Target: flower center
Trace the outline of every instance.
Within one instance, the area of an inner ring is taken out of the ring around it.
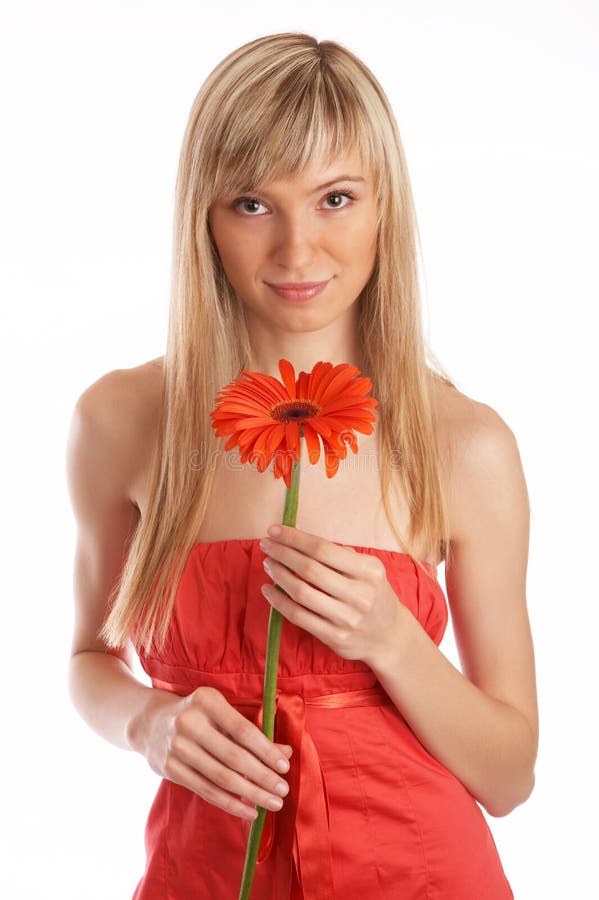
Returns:
[[[288,401],[277,404],[271,409],[271,414],[272,418],[282,422],[288,422],[296,420],[302,420],[319,415],[321,411],[318,405],[309,401],[303,400],[296,400],[294,401]]]

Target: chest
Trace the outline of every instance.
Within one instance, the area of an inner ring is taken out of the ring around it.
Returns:
[[[385,549],[403,551],[387,519],[381,495],[377,435],[358,435],[358,453],[354,454],[348,449],[347,458],[340,461],[337,474],[327,479],[322,452],[318,462],[312,465],[308,459],[306,445],[302,445],[299,498],[296,527],[328,539],[351,545],[379,547]],[[282,521],[286,487],[283,479],[275,479],[270,468],[261,474],[249,463],[241,464],[237,450],[226,452],[220,450],[214,463],[214,480],[205,517],[197,537],[197,541],[213,541],[238,538],[252,538],[265,535],[269,525]],[[389,503],[396,523],[402,533],[407,532],[409,521],[407,506],[397,478],[392,481]]]

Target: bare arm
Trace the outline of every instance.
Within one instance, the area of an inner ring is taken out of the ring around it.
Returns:
[[[75,623],[68,679],[70,696],[76,709],[89,726],[107,740],[121,748],[138,751],[156,773],[195,792],[200,797],[234,815],[250,818],[256,814],[247,803],[277,808],[283,803],[276,789],[293,750],[274,743],[213,688],[202,686],[186,697],[144,685],[132,673],[135,650],[130,643],[119,649],[110,648],[97,636],[107,612],[108,596],[121,573],[132,534],[139,521],[139,512],[130,499],[128,487],[139,463],[139,434],[145,427],[139,412],[139,383],[129,369],[106,375],[80,396],[72,418],[67,451],[67,475],[70,495],[77,522],[77,540],[74,571]],[[283,782],[283,797],[289,786]]]
[[[169,692],[155,690],[141,683],[133,674],[134,649],[129,645],[119,650],[109,648],[96,636],[106,612],[106,600],[121,571],[128,542],[138,523],[139,511],[130,499],[128,488],[133,472],[135,433],[135,416],[118,414],[126,407],[133,413],[134,400],[124,373],[117,371],[107,374],[84,392],[77,402],[71,421],[67,449],[67,479],[70,497],[77,522],[77,539],[74,564],[75,624],[68,678],[70,696],[77,711],[90,727],[107,740],[124,749],[141,749],[134,742],[139,739],[138,728],[131,729],[148,704],[173,701]]]
[[[534,768],[538,744],[538,719],[533,646],[526,604],[525,588],[529,533],[529,509],[527,492],[516,441],[509,428],[492,409],[480,404],[475,420],[466,424],[454,462],[452,516],[454,559],[445,574],[456,642],[464,674],[452,665],[405,606],[401,608],[399,627],[386,643],[386,650],[370,663],[382,685],[424,746],[444,765],[455,774],[492,816],[504,816],[528,798],[534,786]]]
[[[152,709],[164,699],[165,705],[172,704],[173,698],[172,693],[145,686],[134,676],[126,663],[112,652],[92,651],[81,651],[72,657],[69,669],[69,692],[75,708],[90,727],[107,740],[120,748],[142,752],[143,748],[144,719],[149,721]]]

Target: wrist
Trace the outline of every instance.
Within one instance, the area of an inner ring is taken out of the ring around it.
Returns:
[[[145,757],[147,756],[147,748],[150,743],[150,735],[157,709],[173,702],[174,695],[170,692],[154,688],[146,688],[147,694],[143,700],[135,710],[127,723],[125,731],[126,740],[130,750],[138,753]]]
[[[408,608],[398,600],[394,625],[386,630],[377,649],[369,659],[364,661],[380,680],[387,672],[396,673],[406,658],[412,638],[414,628],[418,625],[417,620]]]

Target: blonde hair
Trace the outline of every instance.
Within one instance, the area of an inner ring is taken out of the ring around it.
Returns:
[[[109,646],[122,646],[129,638],[147,654],[163,650],[180,576],[204,518],[215,471],[208,461],[215,458],[222,439],[215,438],[210,418],[217,392],[250,364],[251,350],[240,300],[225,275],[208,226],[208,212],[215,198],[300,172],[313,158],[329,162],[349,149],[357,151],[373,171],[378,201],[378,253],[373,272],[360,297],[359,335],[377,407],[381,488],[386,515],[401,545],[410,553],[418,540],[435,553],[442,546],[446,561],[449,545],[447,513],[440,480],[441,458],[436,444],[431,397],[431,378],[455,387],[424,342],[417,267],[417,225],[404,151],[390,104],[372,72],[344,46],[300,33],[281,33],[255,39],[229,54],[206,79],[193,102],[183,141],[176,184],[170,312],[160,422],[150,479],[148,508],[132,538],[121,577],[109,599],[110,611],[99,633]],[[392,471],[399,475],[410,513],[410,534],[402,535],[393,520],[388,497]],[[438,371],[427,364],[426,353]]]

